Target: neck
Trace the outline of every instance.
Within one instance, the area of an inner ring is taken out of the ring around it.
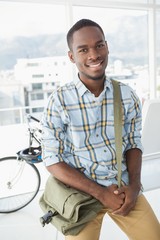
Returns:
[[[88,89],[96,96],[94,97],[98,97],[100,95],[104,88],[104,83],[103,86],[99,86],[98,84],[97,88],[92,88]]]
[[[100,95],[104,88],[104,81],[102,82],[98,81],[98,82],[93,81],[95,82],[92,82],[92,84],[86,84],[84,83],[86,86],[90,91],[91,92],[96,96],[94,97],[98,97]]]
[[[105,77],[103,78],[98,80],[88,79],[85,81],[81,79],[80,79],[90,92],[91,92],[96,96],[94,97],[98,97],[100,95],[104,88],[104,85]]]

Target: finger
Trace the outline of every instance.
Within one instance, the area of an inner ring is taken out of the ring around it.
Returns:
[[[122,207],[112,212],[112,214],[115,214],[124,216],[128,215],[129,212],[133,209],[134,205],[132,204],[128,204],[124,202],[121,206]]]
[[[115,191],[114,189],[114,194],[118,195],[125,192],[123,187],[119,188],[118,187]]]
[[[120,194],[120,198],[124,200],[126,196],[124,195],[126,194],[122,193]]]
[[[117,210],[113,211],[112,213],[113,215],[117,215],[126,216],[129,212],[129,210],[125,208],[123,208],[123,206]]]
[[[112,186],[111,184],[111,188],[117,190],[118,188],[119,187],[115,184],[113,184]]]

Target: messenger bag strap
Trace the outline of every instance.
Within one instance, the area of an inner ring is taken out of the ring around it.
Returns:
[[[118,167],[118,187],[122,186],[121,185],[121,173],[122,155],[122,106],[121,93],[120,86],[118,81],[112,80],[113,86],[114,92],[113,90],[114,102],[114,120],[115,138],[116,156],[117,163]]]

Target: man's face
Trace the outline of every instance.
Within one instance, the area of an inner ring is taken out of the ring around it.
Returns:
[[[68,53],[70,60],[74,63],[75,63],[79,71],[80,79],[85,82],[86,81],[90,79],[91,80],[100,80],[104,78],[105,72],[106,67],[108,63],[108,47],[103,35],[100,30],[99,28],[92,26],[90,27],[84,27],[74,33],[73,38],[72,49]]]

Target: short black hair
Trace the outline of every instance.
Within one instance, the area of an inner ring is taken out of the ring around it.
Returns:
[[[89,19],[82,19],[78,21],[70,28],[70,29],[67,34],[67,43],[70,50],[72,49],[72,45],[71,47],[73,39],[73,34],[80,29],[84,27],[92,26],[95,27],[99,28],[103,35],[104,35],[104,34],[103,30],[99,24]]]

